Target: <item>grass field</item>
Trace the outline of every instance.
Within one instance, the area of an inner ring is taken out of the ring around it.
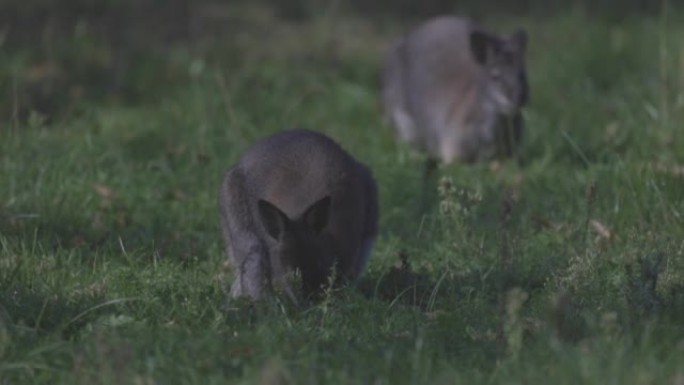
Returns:
[[[662,15],[607,21],[577,11],[544,19],[503,18],[487,20],[501,31],[522,24],[530,33],[529,70],[531,98],[520,162],[442,167],[430,188],[433,204],[425,214],[418,210],[423,159],[395,141],[378,105],[380,50],[406,26],[389,22],[377,25],[350,16],[330,21],[323,14],[310,23],[249,30],[233,40],[212,39],[197,49],[182,44],[144,56],[133,70],[137,98],[125,101],[94,97],[71,98],[78,90],[64,91],[62,113],[49,118],[38,113],[19,114],[21,99],[11,90],[16,78],[39,74],[29,50],[13,50],[0,65],[6,115],[0,123],[0,384],[550,384],[684,384],[684,16],[672,10]],[[233,270],[225,261],[219,229],[216,196],[222,174],[256,139],[288,127],[309,127],[329,134],[372,169],[380,187],[381,229],[367,272],[358,286],[330,291],[322,301],[299,308],[275,299],[254,305],[226,300]],[[64,43],[77,64],[107,56],[96,43],[77,35]]]

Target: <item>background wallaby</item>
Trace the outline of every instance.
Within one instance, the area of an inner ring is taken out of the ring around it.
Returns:
[[[363,272],[377,233],[378,209],[377,187],[369,170],[354,159],[330,138],[316,132],[305,130],[290,130],[259,140],[225,175],[219,194],[219,202],[222,228],[227,254],[231,257],[237,275],[231,289],[231,296],[261,297],[265,289],[280,288],[294,300],[294,295],[287,281],[288,274],[296,270],[301,273],[303,292],[311,295],[327,282],[334,267],[337,279],[353,280]]]
[[[527,34],[520,30],[505,38],[485,31],[467,19],[454,16],[442,16],[426,22],[394,44],[385,56],[382,96],[385,112],[392,122],[399,139],[408,143],[418,150],[426,151],[430,157],[448,163],[457,160],[469,162],[495,155],[512,155],[522,135],[523,123],[520,109],[527,104],[528,90],[525,65]]]

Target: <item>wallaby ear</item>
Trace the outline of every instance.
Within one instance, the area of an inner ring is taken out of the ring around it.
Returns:
[[[519,76],[520,92],[520,106],[524,106],[528,104],[530,99],[529,87],[526,73],[525,71],[521,71],[518,76]]]
[[[484,66],[491,57],[492,57],[494,53],[500,51],[501,47],[501,42],[497,37],[493,36],[486,32],[479,30],[475,30],[470,33],[469,39],[470,41],[470,48],[476,61],[480,64]]]
[[[307,228],[311,230],[315,233],[320,233],[324,229],[328,222],[331,202],[330,196],[326,196],[309,207],[303,215],[302,219]]]
[[[263,225],[269,235],[275,239],[279,239],[286,227],[289,220],[283,212],[275,206],[264,200],[258,200],[258,206],[259,214]]]
[[[528,35],[526,31],[522,29],[518,29],[512,33],[510,37],[511,41],[512,41],[519,47],[521,52],[525,52],[527,47],[528,39]]]

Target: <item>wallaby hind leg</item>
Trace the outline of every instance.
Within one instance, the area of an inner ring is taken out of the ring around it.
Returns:
[[[358,277],[365,271],[368,259],[372,251],[375,239],[378,233],[378,222],[379,212],[378,193],[377,186],[369,169],[363,165],[359,165],[358,168],[362,176],[365,200],[364,213],[364,217],[361,248],[354,272],[354,278]]]
[[[434,194],[436,183],[436,177],[438,173],[438,161],[434,158],[428,157],[424,164],[420,196],[419,213],[421,217],[427,213],[433,205],[435,198]]]
[[[260,252],[255,251],[237,263],[235,267],[235,280],[231,286],[230,295],[234,298],[245,296],[256,299],[262,297],[264,289],[268,284],[267,279],[265,274],[267,270],[262,259]],[[235,257],[232,262],[237,262]]]
[[[250,211],[248,196],[245,190],[244,176],[238,170],[231,170],[227,174],[222,185],[219,198],[222,232],[226,246],[226,253],[235,271],[235,278],[230,291],[231,297],[247,296],[256,299],[262,297],[264,289],[269,283],[269,267],[267,263],[268,253],[266,247],[256,235],[255,223]]]
[[[499,157],[512,158],[519,163],[520,162],[518,149],[522,138],[524,127],[524,121],[521,113],[519,112],[510,117],[501,117],[499,123],[500,129],[497,141],[498,153]]]

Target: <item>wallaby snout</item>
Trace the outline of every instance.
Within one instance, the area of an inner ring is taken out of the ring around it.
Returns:
[[[425,152],[431,157],[447,163],[457,160],[469,162],[489,157],[494,154],[502,156],[512,156],[519,143],[523,129],[522,110],[529,98],[525,58],[528,37],[525,31],[519,30],[506,37],[490,33],[464,17],[444,16],[427,21],[397,41],[387,52],[383,72],[382,98],[385,112],[394,126],[398,139],[408,143],[416,149]]]
[[[294,293],[288,279],[291,273],[298,272],[301,279],[301,287],[305,294],[313,294],[329,281],[333,270],[339,279],[347,281],[355,279],[363,272],[377,232],[378,209],[376,184],[369,170],[363,165],[355,160],[330,138],[316,132],[304,130],[290,130],[260,140],[226,173],[219,194],[219,202],[223,235],[227,252],[236,270],[236,277],[231,289],[231,296],[262,297],[265,290],[279,288],[292,297]]]

